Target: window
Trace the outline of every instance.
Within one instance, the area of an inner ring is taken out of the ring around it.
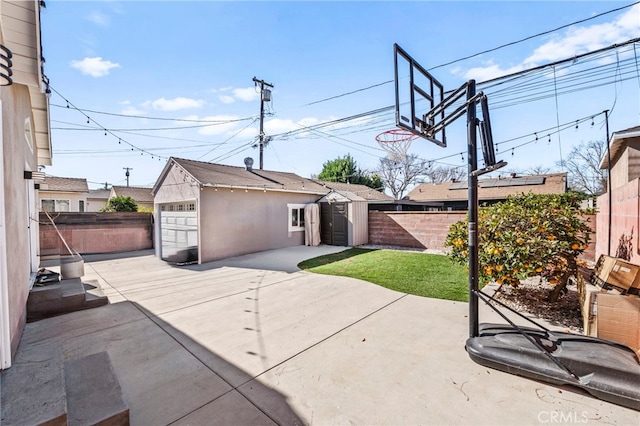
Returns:
[[[183,208],[186,207],[182,204],[178,204],[180,205],[177,205],[177,211],[182,211],[186,210]]]
[[[70,212],[69,208],[70,202],[69,200],[50,200],[42,199],[41,202],[41,207],[43,211],[52,212]]]
[[[85,212],[85,201],[83,200],[79,200],[79,205],[78,203],[79,210],[77,211],[81,212]]]
[[[189,203],[187,207],[187,210],[190,211],[195,211],[195,203]]]
[[[297,231],[304,231],[304,210],[305,204],[288,204],[289,216],[288,229],[290,232]]]

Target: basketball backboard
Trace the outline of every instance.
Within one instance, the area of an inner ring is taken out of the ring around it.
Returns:
[[[433,126],[443,119],[445,114],[443,110],[436,116],[426,114],[444,101],[444,92],[443,85],[428,72],[398,45],[394,44],[395,95],[395,103],[396,125],[401,128],[430,141],[442,147],[446,147],[445,126],[440,126],[439,130],[433,132]]]

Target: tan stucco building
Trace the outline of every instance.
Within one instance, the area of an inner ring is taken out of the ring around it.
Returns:
[[[44,180],[39,184],[38,195],[38,205],[41,211],[54,212],[87,212],[87,199],[89,191],[86,179],[82,178],[69,178],[63,177],[45,176]]]
[[[49,110],[43,66],[40,38],[40,1],[17,1],[1,0],[0,5],[0,43],[3,56],[0,61],[7,68],[0,68],[0,107],[1,111],[0,134],[0,369],[10,367],[26,321],[26,302],[39,265],[38,225],[36,185],[40,177],[39,166],[51,165],[51,148],[49,132]]]

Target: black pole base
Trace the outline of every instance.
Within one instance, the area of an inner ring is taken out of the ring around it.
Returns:
[[[640,411],[640,364],[636,353],[624,345],[588,336],[527,328],[515,329],[508,325],[482,323],[478,336],[469,338],[466,342],[466,350],[473,361],[486,367],[556,385],[572,385],[584,390],[596,398],[622,406]],[[531,338],[546,349],[547,354],[528,339]],[[567,368],[561,368],[551,359],[549,354]]]

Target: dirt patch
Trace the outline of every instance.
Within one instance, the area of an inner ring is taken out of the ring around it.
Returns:
[[[510,286],[502,286],[496,295],[496,299],[518,312],[526,312],[549,322],[554,325],[565,327],[575,333],[583,333],[583,322],[576,285],[568,284],[566,293],[561,295],[557,302],[551,303],[546,300],[553,287],[539,277],[535,277],[523,281],[516,289]]]

